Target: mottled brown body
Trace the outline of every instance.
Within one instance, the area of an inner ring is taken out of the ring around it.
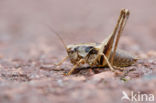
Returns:
[[[70,45],[66,48],[68,48],[68,52],[69,58],[72,64],[76,64],[78,60],[85,59],[85,63],[89,64],[90,66],[97,67],[108,66],[107,63],[104,62],[105,60],[103,56],[99,55],[100,45],[102,44],[91,43],[89,44],[84,44],[74,45]],[[118,48],[114,56],[113,63],[112,65],[118,67],[124,67],[129,66],[133,64],[137,61],[137,58],[129,53],[123,50],[119,49]],[[110,53],[109,61],[109,63],[113,52]]]
[[[122,50],[117,49],[118,41],[119,43],[120,36],[122,32],[127,20],[129,16],[129,10],[125,9],[122,9],[116,25],[111,35],[107,38],[101,43],[89,43],[69,45],[66,47],[67,46],[63,43],[65,47],[68,54],[68,56],[57,65],[59,65],[63,63],[68,57],[73,65],[74,64],[73,68],[65,75],[70,75],[76,68],[81,66],[83,64],[87,64],[91,67],[103,67],[107,66],[113,71],[114,71],[113,67],[122,67],[129,66],[136,62],[137,58]],[[62,41],[63,41],[62,39],[60,38]]]

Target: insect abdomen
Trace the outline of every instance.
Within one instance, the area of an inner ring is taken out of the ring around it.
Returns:
[[[115,55],[114,56],[113,65],[119,67],[124,67],[129,66],[133,64],[137,61],[137,58],[130,54],[125,51],[117,49]],[[111,54],[112,54],[112,53],[111,52]],[[110,56],[111,58],[111,55]]]

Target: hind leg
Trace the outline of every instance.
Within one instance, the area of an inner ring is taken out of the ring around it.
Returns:
[[[126,24],[127,20],[129,16],[129,11],[126,9],[122,9],[121,12],[122,16],[121,14],[120,21],[119,19],[117,24],[119,25],[116,26],[114,31],[117,31],[116,27],[117,29],[118,27],[118,34],[116,36],[115,41],[115,45],[113,42],[114,46],[112,50],[112,55],[110,61],[112,65],[114,60],[114,55],[115,55],[119,40],[122,32]]]

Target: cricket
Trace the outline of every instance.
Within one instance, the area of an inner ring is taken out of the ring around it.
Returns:
[[[57,66],[61,65],[65,60],[69,59],[73,65],[73,66],[69,72],[65,73],[65,75],[71,75],[75,69],[81,66],[81,65],[88,64],[90,68],[95,67],[109,67],[111,71],[115,71],[115,69],[119,67],[120,68],[129,66],[135,63],[138,59],[138,58],[134,56],[123,50],[117,49],[120,37],[122,33],[127,21],[130,14],[129,10],[127,9],[121,9],[120,14],[115,27],[112,33],[105,39],[100,43],[88,43],[74,44],[68,45],[66,46],[63,40],[57,32],[55,32],[62,42],[65,48],[68,55],[61,61],[57,64]]]

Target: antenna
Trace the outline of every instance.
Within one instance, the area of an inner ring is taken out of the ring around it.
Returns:
[[[50,30],[54,33],[55,33],[55,34],[60,40],[66,50],[67,50],[67,47],[61,36],[60,37],[59,33],[54,30],[50,25],[46,24]]]

